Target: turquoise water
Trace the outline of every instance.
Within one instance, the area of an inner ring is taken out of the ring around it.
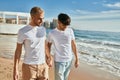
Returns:
[[[108,71],[116,75],[120,76],[120,32],[109,32],[93,31],[78,30],[74,30],[76,38],[77,45],[78,51],[78,52],[82,54],[80,54],[80,59],[83,60],[92,65],[96,65],[97,66],[101,69],[107,70]]]

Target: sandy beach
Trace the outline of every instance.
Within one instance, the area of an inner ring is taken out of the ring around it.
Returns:
[[[83,62],[81,62],[79,68],[75,69],[76,68],[72,67],[71,72],[69,76],[69,80],[120,80],[120,77],[115,76],[111,74],[108,72],[98,69],[94,66],[88,65]],[[13,61],[12,59],[8,59],[0,57],[0,80],[14,80],[12,79],[13,73]],[[49,71],[50,75],[49,73],[50,80],[54,80],[54,69],[53,71],[54,67],[52,67],[51,69],[50,67],[50,73]],[[20,70],[20,76],[21,74],[21,67],[22,61],[20,64],[20,68],[19,66]]]

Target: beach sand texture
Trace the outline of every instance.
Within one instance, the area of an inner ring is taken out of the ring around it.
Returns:
[[[72,67],[71,72],[69,76],[69,80],[120,80],[120,78],[113,75],[105,71],[98,69],[94,66],[86,65],[88,64],[81,63],[79,67],[80,68],[74,69],[76,68]],[[13,78],[13,61],[12,59],[0,58],[0,80],[13,80],[12,76]],[[52,67],[51,69],[50,67],[50,71],[49,74],[50,80],[54,80],[54,67]],[[21,80],[21,64],[20,62],[20,68],[19,66],[20,70],[20,80]]]

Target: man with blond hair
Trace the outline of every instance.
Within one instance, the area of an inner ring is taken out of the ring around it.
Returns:
[[[13,76],[14,80],[18,80],[19,78],[19,72],[18,68],[20,66],[18,66],[19,64],[22,51],[22,46],[24,46],[25,51],[22,67],[22,79],[25,80],[48,80],[48,67],[46,63],[46,58],[50,60],[50,54],[49,54],[45,51],[47,50],[46,45],[46,40],[45,42],[46,36],[46,29],[42,26],[41,25],[43,21],[44,17],[44,12],[41,8],[37,7],[33,7],[30,12],[31,18],[31,22],[27,25],[19,30],[18,33],[17,44],[15,52],[14,61],[14,67]],[[49,66],[51,65],[49,64],[48,64]]]

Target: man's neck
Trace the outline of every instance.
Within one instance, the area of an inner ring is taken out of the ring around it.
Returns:
[[[57,29],[61,31],[65,31],[65,29],[63,29],[59,26],[57,26]]]
[[[38,25],[33,24],[35,23],[30,22],[29,25],[31,25],[33,28],[37,26]]]

